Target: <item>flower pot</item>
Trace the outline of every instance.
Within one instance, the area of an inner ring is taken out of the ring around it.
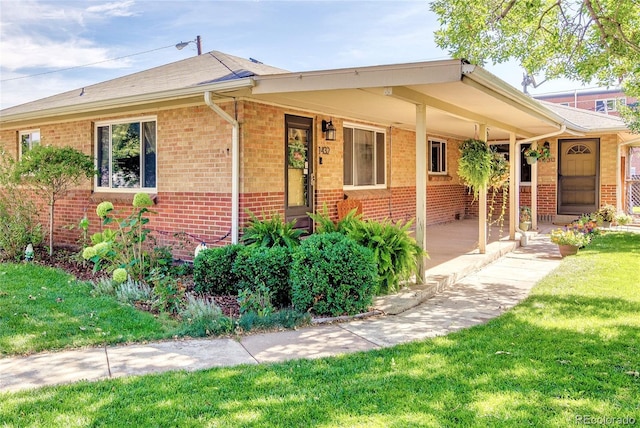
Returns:
[[[536,163],[537,161],[537,157],[526,157],[526,160],[527,164],[531,165]]]
[[[529,230],[531,226],[531,222],[529,221],[521,221],[520,224],[520,229],[524,231],[528,231]]]
[[[566,245],[558,244],[559,251],[562,257],[565,257],[569,255],[573,255],[577,254],[579,247],[574,245]]]

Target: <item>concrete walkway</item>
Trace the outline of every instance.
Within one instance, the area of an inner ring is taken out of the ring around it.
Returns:
[[[214,367],[282,361],[299,358],[316,358],[379,348],[442,335],[490,320],[512,307],[525,297],[536,283],[559,265],[560,257],[557,246],[550,243],[547,234],[532,234],[526,247],[518,247],[516,242],[503,240],[489,244],[486,255],[480,255],[476,250],[440,263],[427,271],[427,285],[407,289],[396,295],[377,299],[374,306],[384,315],[333,323],[319,324],[297,330],[252,335],[239,338],[181,340],[142,344],[83,349],[0,359],[0,391],[15,391],[82,380],[94,380],[175,370],[196,370]]]

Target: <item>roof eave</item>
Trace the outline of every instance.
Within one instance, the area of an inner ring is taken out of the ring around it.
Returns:
[[[462,63],[459,59],[437,61],[361,67],[279,74],[256,76],[256,85],[252,90],[253,95],[329,90],[356,89],[385,86],[397,86],[451,82],[460,80]],[[431,69],[431,73],[424,73],[425,69]]]
[[[504,81],[480,67],[473,65],[465,65],[462,78],[463,83],[470,84],[481,89],[484,87],[490,90],[498,93],[527,109],[534,112],[537,116],[560,128],[562,125],[566,125],[568,133],[574,133],[581,134],[593,131],[570,121],[539,103],[538,101],[526,95]]]
[[[221,93],[253,87],[255,83],[254,77],[194,86],[170,90],[116,98],[62,107],[58,107],[52,108],[0,116],[0,125],[7,125],[11,123],[29,120],[46,118],[92,112],[96,111],[150,103],[166,100],[172,100],[192,97],[206,92]]]

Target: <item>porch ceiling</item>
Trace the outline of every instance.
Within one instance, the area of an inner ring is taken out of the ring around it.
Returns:
[[[353,69],[319,73],[297,73],[257,77],[251,96],[264,101],[315,112],[325,115],[367,121],[414,130],[416,125],[416,104],[425,104],[427,112],[427,133],[456,137],[462,139],[475,137],[476,131],[475,123],[488,125],[490,140],[508,140],[510,132],[515,132],[518,138],[526,138],[556,131],[561,125],[560,120],[541,107],[542,113],[528,105],[530,98],[514,89],[503,91],[499,88],[487,86],[465,75],[464,67],[473,67],[456,60],[438,62],[437,67],[430,63],[406,64],[399,67],[377,67],[373,70]]]

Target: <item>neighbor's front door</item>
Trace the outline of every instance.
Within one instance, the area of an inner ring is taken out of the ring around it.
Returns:
[[[598,189],[599,185],[598,162],[599,139],[580,139],[578,140],[559,140],[559,147],[558,196],[558,214],[577,215],[594,212],[598,209]]]
[[[286,115],[285,120],[285,208],[285,216],[287,222],[294,220],[296,221],[295,227],[311,234],[313,223],[307,213],[312,212],[313,204],[313,187],[314,183],[313,164],[313,119],[305,117]]]

